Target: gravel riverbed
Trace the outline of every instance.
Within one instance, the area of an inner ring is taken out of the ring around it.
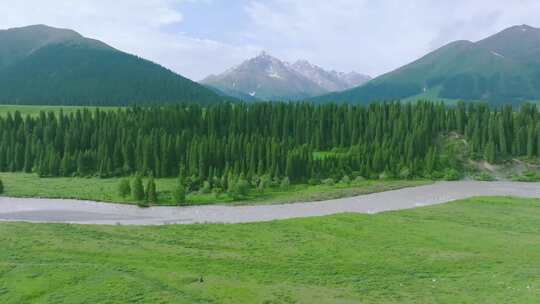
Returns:
[[[304,217],[322,216],[347,212],[372,214],[386,211],[406,209],[449,202],[475,196],[491,196],[540,197],[540,183],[493,182],[460,181],[458,182],[440,182],[428,185],[359,196],[318,202],[310,202],[275,205],[233,206],[218,205],[182,207],[161,207],[141,208],[130,205],[58,199],[17,198],[0,197],[0,221],[17,221],[43,223],[58,223],[120,225],[155,225],[209,223],[242,223],[259,222]]]

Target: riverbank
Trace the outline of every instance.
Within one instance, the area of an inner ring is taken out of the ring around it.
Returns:
[[[181,207],[161,207],[141,208],[129,205],[102,203],[87,201],[52,199],[12,198],[0,198],[0,221],[20,221],[52,223],[145,225],[187,224],[206,223],[240,223],[261,222],[294,218],[322,216],[343,213],[366,213],[370,214],[433,205],[478,196],[504,196],[540,198],[540,183],[460,181],[458,182],[439,182],[434,184],[370,194],[353,197],[316,202],[310,202],[274,205],[233,206],[219,205]]]

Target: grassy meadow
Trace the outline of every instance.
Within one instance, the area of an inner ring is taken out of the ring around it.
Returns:
[[[431,182],[426,180],[401,180],[397,181],[387,180],[365,180],[348,184],[324,185],[291,185],[288,189],[270,188],[261,193],[255,189],[251,189],[246,197],[241,201],[235,201],[226,194],[217,195],[210,193],[206,194],[195,192],[187,196],[188,202],[193,205],[202,205],[220,203],[234,204],[283,203],[324,200],[359,195],[427,184]],[[136,202],[130,197],[121,197],[118,190],[118,186],[122,178],[111,178],[103,179],[95,177],[89,178],[62,177],[56,178],[39,178],[36,174],[16,173],[0,173],[0,178],[4,182],[5,191],[3,195],[14,197],[63,198],[135,204]],[[173,178],[156,179],[159,203],[161,205],[174,205],[173,193],[177,180]]]
[[[48,106],[16,105],[0,105],[0,116],[8,115],[6,114],[9,113],[13,114],[17,111],[20,112],[23,117],[28,115],[33,116],[38,116],[41,111],[46,112],[52,112],[59,113],[61,109],[64,114],[74,113],[78,110],[81,110],[87,108],[93,111],[94,109],[98,108],[102,110],[115,110],[119,107],[96,107],[90,106],[86,107],[82,106]]]
[[[476,198],[442,205],[373,215],[352,214],[251,224],[141,227],[125,226],[86,226],[51,224],[0,223],[0,303],[165,303],[356,303],[535,303],[540,297],[540,199]]]

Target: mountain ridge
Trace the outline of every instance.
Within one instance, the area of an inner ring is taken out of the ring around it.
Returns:
[[[305,60],[299,60],[292,64],[274,57],[265,52],[263,52],[257,56],[249,59],[234,67],[230,68],[218,75],[211,75],[200,81],[204,85],[210,86],[239,98],[243,95],[249,95],[254,98],[268,100],[296,100],[310,97],[359,85],[370,79],[369,76],[353,72],[347,73],[341,73],[334,71],[327,71],[320,67],[312,64]]]
[[[461,40],[451,42],[433,51],[410,63],[377,77],[360,87],[342,92],[329,94],[316,97],[309,100],[316,102],[361,103],[429,96],[433,98],[470,101],[485,100],[495,105],[505,102],[519,103],[532,100],[540,100],[540,29],[525,25],[511,27],[476,42]]]
[[[19,28],[13,28],[0,31],[0,104],[49,104],[78,105],[107,105],[152,104],[190,102],[206,104],[219,102],[228,99],[154,62],[118,50],[98,40],[87,38],[72,30],[56,28],[43,25],[35,25]]]

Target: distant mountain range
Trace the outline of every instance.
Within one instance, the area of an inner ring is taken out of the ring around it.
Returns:
[[[363,86],[342,92],[329,94],[310,99],[316,102],[335,102],[366,103],[376,101],[403,99],[440,99],[474,101],[479,100],[488,101],[492,104],[509,103],[519,104],[524,101],[540,101],[540,29],[525,25],[512,27],[478,42],[464,41],[456,41],[442,47],[411,63],[374,79]]]
[[[293,64],[280,60],[264,52],[258,56],[248,60],[236,67],[230,69],[219,75],[212,75],[201,81],[201,83],[229,95],[245,100],[299,100],[331,92],[340,91],[352,88],[361,85],[371,79],[369,76],[353,72],[345,73],[325,70],[304,60],[300,60]]]
[[[42,25],[31,26],[0,31],[0,104],[31,104],[114,105],[186,102],[213,103],[228,99],[199,84],[174,73],[166,68],[151,62],[115,49],[99,41],[86,38],[71,30],[54,28]]]
[[[505,103],[519,104],[526,101],[540,102],[540,29],[525,25],[515,26],[482,40],[475,42],[462,40],[450,43],[409,64],[371,80],[369,76],[353,72],[345,73],[327,70],[302,60],[291,64],[264,53],[218,75],[209,76],[199,84],[181,76],[153,62],[125,53],[97,40],[86,38],[71,30],[54,28],[43,25],[37,25],[0,31],[0,104],[124,105],[131,104],[156,104],[186,102],[208,104],[230,100],[254,101],[259,100],[299,100],[320,103],[330,102],[345,103],[366,103],[389,100],[413,100],[422,99],[456,101],[487,101],[494,105]]]

